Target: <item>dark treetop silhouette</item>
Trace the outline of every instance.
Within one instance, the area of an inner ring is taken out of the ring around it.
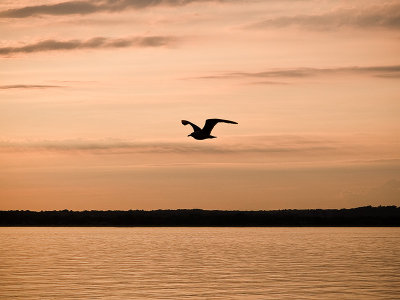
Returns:
[[[253,211],[231,211],[194,209],[160,210],[147,211],[141,210],[117,211],[72,211],[68,210],[58,211],[0,211],[0,226],[167,226],[238,226],[242,227],[263,226],[400,226],[400,207],[392,206],[381,206],[377,207],[368,206],[348,209],[313,209],[291,210]]]
[[[187,136],[190,136],[197,140],[211,139],[216,137],[211,135],[211,132],[216,124],[221,122],[226,123],[234,124],[238,124],[239,123],[233,121],[220,119],[207,119],[203,128],[202,129],[196,125],[191,122],[184,120],[181,121],[183,125],[191,125],[194,131],[189,135]]]

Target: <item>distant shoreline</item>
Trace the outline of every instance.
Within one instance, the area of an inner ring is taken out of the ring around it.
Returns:
[[[400,207],[394,206],[366,206],[349,209],[308,209],[300,210],[296,209],[284,210],[237,211],[219,210],[186,209],[168,210],[154,210],[150,211],[140,210],[116,211],[72,211],[68,210],[50,211],[39,211],[20,210],[0,211],[0,227],[7,227],[400,227]]]

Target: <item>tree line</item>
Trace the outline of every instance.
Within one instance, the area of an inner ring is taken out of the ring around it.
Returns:
[[[18,210],[0,211],[0,226],[204,226],[233,227],[280,226],[400,226],[400,207],[392,206],[366,206],[350,209],[302,209],[246,211],[213,210],[191,209],[163,210],[131,210],[123,211],[117,210],[99,211],[95,210],[75,211],[68,210],[48,211],[40,211]]]

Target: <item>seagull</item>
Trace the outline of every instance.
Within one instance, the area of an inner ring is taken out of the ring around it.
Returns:
[[[188,136],[188,137],[192,137],[197,140],[211,139],[216,137],[211,135],[211,132],[216,124],[221,122],[226,123],[234,124],[238,124],[239,123],[233,121],[220,119],[207,119],[203,128],[202,129],[196,125],[191,122],[184,120],[181,121],[183,125],[191,125],[194,131],[189,135]]]

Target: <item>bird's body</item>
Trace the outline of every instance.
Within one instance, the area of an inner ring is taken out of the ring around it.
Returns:
[[[236,122],[227,120],[219,119],[207,119],[203,128],[202,129],[196,125],[188,121],[184,120],[181,121],[183,125],[191,125],[193,129],[193,132],[189,135],[187,136],[190,136],[197,140],[211,139],[216,137],[211,135],[211,132],[216,124],[222,122],[222,123],[239,124]]]
[[[188,136],[190,136],[197,140],[201,140],[208,139],[216,138],[215,136],[209,135],[208,136],[203,133],[204,132],[199,131],[195,131]]]

